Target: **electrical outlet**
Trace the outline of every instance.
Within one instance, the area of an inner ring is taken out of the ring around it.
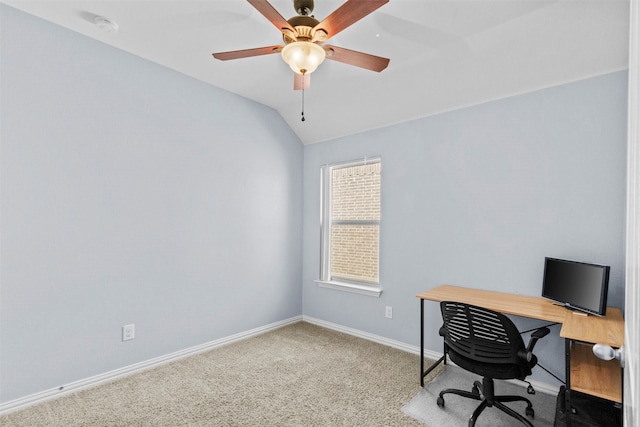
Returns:
[[[393,315],[393,310],[391,306],[386,306],[385,309],[385,317],[391,319]]]
[[[122,328],[122,341],[134,340],[135,336],[135,325],[133,324],[127,324],[129,325],[124,325]]]

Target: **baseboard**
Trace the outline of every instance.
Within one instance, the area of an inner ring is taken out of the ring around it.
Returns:
[[[308,316],[302,316],[302,320],[306,322],[351,335],[402,350],[411,353],[420,355],[420,347],[411,345],[384,337],[341,325]],[[559,386],[557,386],[533,380],[529,380],[534,389],[541,392],[555,396],[559,393]],[[424,353],[425,357],[434,360],[438,360],[442,357],[443,353],[436,352],[425,349]],[[524,387],[525,382],[514,380],[508,380],[510,383]],[[455,364],[449,361],[447,363]]]
[[[338,324],[307,316],[303,316],[302,320],[306,322],[351,335],[381,344],[402,350],[411,353],[419,355],[420,353],[420,348],[409,344],[366,332],[356,329],[343,326]],[[424,349],[424,356],[434,360],[438,360],[443,354]]]
[[[291,318],[253,329],[206,343],[131,365],[57,387],[0,404],[0,416],[15,411],[69,394],[123,377],[167,364],[183,358],[191,356],[242,340],[265,333],[302,320],[302,316],[296,316]]]
[[[553,396],[557,396],[560,390],[560,386],[554,385],[549,384],[534,380],[527,379],[531,384],[536,392],[541,392]],[[516,385],[524,386],[523,381],[511,380],[506,381]]]
[[[388,346],[417,355],[421,354],[419,347],[377,335],[308,316],[296,316],[284,320],[192,347],[94,376],[7,402],[0,405],[0,415],[2,415],[85,389],[93,387],[113,380],[167,364],[177,360],[204,352],[245,339],[265,333],[296,322],[303,321]],[[530,381],[536,390],[557,396],[559,387],[535,381]],[[424,356],[437,361],[443,354],[425,349]],[[514,384],[523,385],[520,381],[513,381]]]

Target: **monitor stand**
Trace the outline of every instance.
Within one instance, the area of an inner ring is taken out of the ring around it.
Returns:
[[[560,306],[572,311],[573,316],[574,315],[587,317],[589,314],[585,312],[580,311],[576,309],[570,305],[565,303],[556,302],[552,302],[553,305]]]

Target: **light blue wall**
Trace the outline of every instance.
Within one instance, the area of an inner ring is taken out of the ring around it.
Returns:
[[[438,284],[446,283],[539,296],[544,255],[611,264],[610,305],[623,305],[626,114],[626,73],[619,72],[303,148],[275,111],[1,5],[1,162],[0,403],[300,314],[314,317],[418,346],[419,303],[414,295]],[[384,291],[380,299],[318,288],[313,282],[319,270],[319,165],[375,155],[383,157],[383,185],[380,275]],[[562,373],[561,340],[548,338],[539,344],[544,362],[556,373]],[[427,348],[442,351],[436,327],[440,322],[436,304],[428,306]],[[135,322],[137,339],[121,343],[120,326]],[[386,304],[394,307],[393,320],[383,317]]]
[[[0,403],[301,314],[302,171],[304,147],[275,111],[0,4],[1,20],[1,184]],[[136,323],[136,340],[121,343],[121,325]]]
[[[610,305],[623,307],[626,158],[627,72],[620,72],[569,84],[305,147],[304,154],[304,221],[303,314],[418,346],[419,342],[419,302],[415,295],[442,283],[529,295],[540,295],[544,256],[551,256],[607,264],[612,266],[609,296]],[[319,173],[320,165],[376,155],[382,156],[382,212],[380,246],[380,278],[383,291],[380,299],[321,288],[314,284],[319,268]],[[562,343],[557,337],[540,344],[543,364],[550,365],[556,374],[563,374]],[[436,332],[441,322],[437,303],[427,303],[427,349],[442,352],[442,343]],[[385,319],[385,305],[393,306],[393,319]],[[517,318],[519,324],[531,323]]]

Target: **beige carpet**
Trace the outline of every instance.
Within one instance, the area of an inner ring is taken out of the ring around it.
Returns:
[[[271,332],[102,385],[0,417],[2,427],[146,426],[425,426],[402,412],[401,408],[419,392],[419,356],[306,323],[300,322]]]
[[[447,365],[445,369],[411,400],[403,409],[406,414],[435,426],[467,426],[469,418],[481,402],[452,394],[444,395],[445,405],[442,409],[436,402],[440,391],[450,388],[454,388],[471,391],[474,381],[482,380],[480,376],[453,365]],[[536,427],[553,427],[555,419],[556,397],[539,391],[533,395],[527,394],[523,383],[514,384],[501,380],[495,380],[495,395],[521,395],[531,400],[535,413],[535,418],[526,418]],[[510,427],[514,426],[525,427],[520,422],[494,407],[489,407],[484,410],[477,420],[476,427]],[[522,402],[511,402],[505,404],[524,416],[526,404]]]

